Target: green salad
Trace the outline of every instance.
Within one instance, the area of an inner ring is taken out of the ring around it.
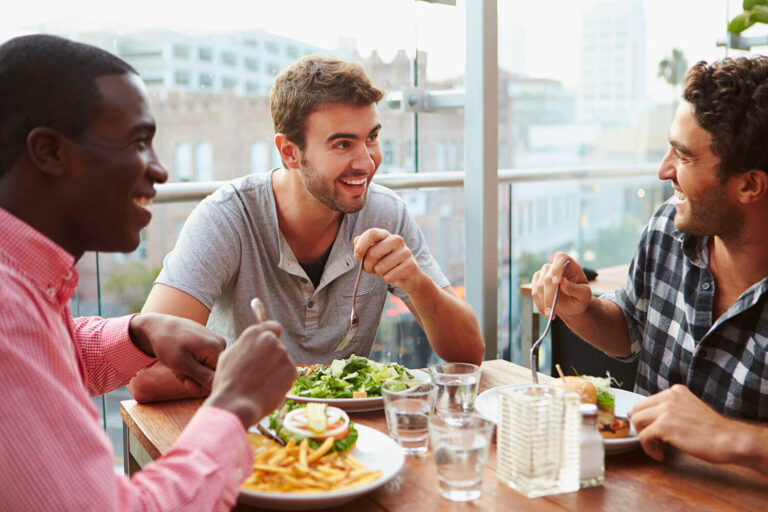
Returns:
[[[335,399],[377,397],[381,397],[381,383],[390,378],[411,379],[415,377],[404,366],[394,363],[382,364],[354,354],[343,360],[335,360],[328,366],[317,364],[307,367],[300,368],[300,374],[289,393],[294,396],[308,398],[322,398]]]

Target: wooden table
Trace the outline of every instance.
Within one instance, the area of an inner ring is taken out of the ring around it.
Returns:
[[[521,353],[523,357],[524,364],[528,364],[528,354],[533,343],[539,336],[540,330],[540,316],[532,300],[532,284],[520,285],[521,307]],[[588,282],[593,294],[598,296],[607,293],[611,293],[624,286],[627,276],[629,264],[623,264],[596,270],[597,276],[595,280]]]
[[[567,510],[612,511],[661,510],[665,512],[699,510],[743,510],[764,511],[768,506],[768,477],[747,469],[729,465],[713,465],[679,453],[664,463],[657,463],[639,450],[629,453],[606,456],[605,485],[572,493],[529,499],[496,480],[497,455],[495,441],[490,450],[483,481],[483,497],[470,504],[456,504],[441,498],[438,492],[435,463],[431,454],[407,457],[402,471],[384,486],[345,505],[328,510],[363,511],[506,510],[558,511]],[[136,470],[143,459],[154,459],[167,452],[200,405],[201,400],[183,400],[141,405],[132,400],[120,402],[127,446],[126,458],[132,457],[131,471]],[[484,361],[480,391],[508,383],[530,382],[530,370],[502,360]],[[350,414],[355,421],[386,433],[386,422],[382,411]],[[236,511],[258,510],[239,505]],[[551,378],[543,375],[539,378],[545,382]]]

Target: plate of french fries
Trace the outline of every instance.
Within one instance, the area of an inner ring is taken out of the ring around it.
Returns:
[[[249,433],[254,451],[253,471],[240,488],[239,502],[260,507],[284,510],[310,510],[335,506],[352,500],[385,484],[399,472],[404,462],[404,456],[397,443],[385,434],[366,426],[356,424],[359,436],[354,448],[349,452],[341,454],[329,451],[330,443],[325,443],[313,451],[305,442],[298,443],[290,439],[284,447],[258,433],[254,427]]]

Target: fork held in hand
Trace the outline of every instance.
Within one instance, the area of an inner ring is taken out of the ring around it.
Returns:
[[[350,327],[346,334],[340,343],[333,352],[339,352],[344,349],[354,336],[359,324],[359,318],[356,309],[355,303],[364,262],[365,254],[361,258],[359,267],[354,286],[350,319]]]
[[[555,313],[556,306],[561,283],[558,283],[557,287],[556,287],[553,301],[549,317],[544,331],[532,346],[530,352],[530,365],[532,373],[532,378],[534,383],[538,383],[538,352],[539,346],[549,332]],[[563,266],[562,272],[562,276],[564,276],[567,268],[571,260],[567,260]]]

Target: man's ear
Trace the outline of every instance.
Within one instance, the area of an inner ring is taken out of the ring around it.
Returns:
[[[67,171],[66,163],[67,159],[65,146],[66,142],[66,138],[58,131],[47,127],[35,127],[28,135],[26,141],[26,146],[29,157],[33,164],[45,174],[52,178],[63,176]]]
[[[768,193],[768,172],[758,169],[754,169],[742,173],[739,177],[739,186],[738,193],[740,201],[744,204],[751,204],[766,197]]]
[[[282,160],[286,167],[290,169],[298,169],[300,166],[300,151],[297,145],[289,139],[287,135],[281,133],[275,134],[275,144]]]

